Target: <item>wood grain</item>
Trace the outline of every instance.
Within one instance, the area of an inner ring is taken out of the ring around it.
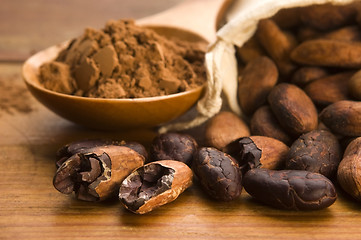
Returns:
[[[92,203],[77,201],[71,196],[66,196],[56,191],[52,185],[52,178],[55,171],[54,156],[57,148],[70,141],[86,138],[109,137],[139,141],[147,145],[155,135],[151,130],[139,130],[135,132],[108,132],[94,131],[77,126],[51,113],[30,96],[28,101],[33,111],[26,113],[14,111],[10,113],[1,112],[0,121],[0,177],[0,239],[158,239],[337,239],[359,239],[361,232],[359,225],[361,219],[360,204],[351,199],[339,190],[339,199],[328,209],[310,212],[293,212],[276,210],[257,203],[244,191],[239,199],[227,203],[213,201],[201,190],[197,182],[180,196],[177,200],[146,215],[136,215],[127,211],[114,199],[101,203]],[[20,65],[14,64],[0,64],[1,82],[11,78],[19,86],[25,89],[20,78]]]
[[[360,239],[361,233],[360,225],[361,219],[360,203],[351,199],[338,189],[339,199],[329,208],[321,211],[301,212],[280,211],[258,204],[245,192],[235,201],[226,203],[213,201],[201,190],[197,182],[180,196],[177,200],[146,215],[140,216],[129,212],[120,205],[116,198],[102,203],[92,203],[77,201],[71,196],[66,196],[56,191],[51,184],[55,169],[54,159],[56,150],[65,143],[79,139],[107,137],[139,141],[147,146],[155,135],[153,131],[140,129],[136,131],[110,132],[94,131],[77,126],[57,116],[38,103],[27,91],[21,77],[21,64],[9,64],[1,63],[0,68],[0,82],[14,87],[9,92],[11,100],[7,103],[10,111],[0,110],[0,239],[137,239],[279,239],[283,240],[312,239]],[[13,106],[20,98],[26,102],[31,111],[22,111]],[[7,32],[19,42],[14,45],[22,48],[20,43],[27,40]],[[15,56],[18,51],[10,51],[11,56]],[[19,95],[15,88],[25,93]],[[201,134],[195,137],[202,138]]]

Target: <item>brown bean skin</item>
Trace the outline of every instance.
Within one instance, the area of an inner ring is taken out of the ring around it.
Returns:
[[[318,124],[318,114],[316,108],[311,100],[303,90],[292,84],[285,83],[281,83],[274,87],[268,97],[268,101],[273,112],[282,126],[291,134],[298,135],[316,129]]]
[[[350,79],[354,73],[353,71],[349,72],[343,72],[315,80],[305,86],[304,90],[307,94],[317,106],[324,107],[335,102],[343,100],[349,100],[348,87],[348,83]]]
[[[241,137],[248,136],[250,135],[250,131],[248,125],[238,116],[235,113],[227,111],[222,111],[209,120],[205,126],[205,141],[207,146],[214,147],[221,150],[228,144],[233,141]]]
[[[269,106],[263,106],[259,108],[258,108],[253,115],[250,122],[251,134],[255,136],[256,135],[266,136],[269,137],[277,139],[283,142],[288,145],[290,145],[291,144],[293,140],[285,130],[283,129],[273,113]]]
[[[278,79],[278,71],[276,66],[272,60],[267,57],[260,57],[252,61],[247,64],[241,75],[241,81],[238,87],[238,98],[240,106],[243,112],[247,115],[251,115],[256,109],[264,104],[267,100],[267,96],[271,90],[276,84]]]
[[[323,39],[318,39],[316,40],[312,40],[306,41],[297,46],[291,53],[291,59],[297,63],[302,64],[316,66],[341,67],[348,68],[361,68],[361,42],[348,42],[335,40]]]
[[[339,101],[330,105],[323,109],[320,115],[320,120],[333,132],[339,134],[343,136],[361,136],[361,102],[355,101],[349,101],[345,100],[343,101]]]

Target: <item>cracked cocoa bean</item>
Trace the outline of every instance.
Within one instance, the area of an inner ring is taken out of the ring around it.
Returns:
[[[161,134],[154,138],[150,148],[150,157],[152,161],[165,160],[176,160],[184,163],[191,167],[191,162],[193,158],[193,155],[196,150],[198,146],[197,142],[194,138],[187,134],[177,133],[164,133],[166,134]]]
[[[214,148],[210,147],[203,147],[198,150],[195,154],[193,161],[192,169],[199,180],[202,187],[208,195],[215,199],[223,201],[230,201],[236,198],[240,195],[242,187],[241,182],[241,174],[239,170],[238,165],[235,159],[229,155]]]
[[[77,153],[68,158],[57,170],[54,177],[53,182],[54,187],[60,192],[66,194],[70,194],[74,192],[77,199],[88,201],[101,201],[114,195],[118,189],[122,181],[135,169],[143,165],[145,160],[144,156],[127,147],[111,145],[109,146],[101,146],[90,148],[79,153]]]
[[[327,131],[321,130],[315,130],[308,133],[301,135],[291,146],[285,165],[286,169],[303,170],[322,174],[328,178],[332,178],[336,173],[339,164],[341,160],[341,150],[340,145],[337,138],[331,133]]]
[[[131,211],[138,214],[143,214],[151,211],[156,208],[173,201],[186,189],[191,186],[193,174],[190,168],[185,164],[181,162],[172,160],[163,160],[161,161],[151,162],[137,169],[126,178],[122,183],[119,190],[119,199],[126,208]]]
[[[238,161],[239,168],[242,173],[243,174],[244,174],[249,170],[254,168],[261,167],[262,165],[260,161],[262,154],[262,150],[257,147],[257,146],[250,137],[244,137],[234,141],[226,146],[225,152],[229,154],[233,157]]]
[[[333,204],[336,200],[337,196],[335,188],[331,181],[321,174],[298,170],[275,170],[261,169],[252,169],[245,174],[243,183],[246,191],[254,198],[258,201],[270,206],[281,209],[292,210],[314,210],[326,208]]]
[[[67,159],[77,153],[82,153],[87,151],[88,149],[101,146],[110,146],[108,145],[123,146],[128,147],[136,151],[140,154],[144,156],[147,161],[148,157],[148,154],[145,148],[142,144],[135,142],[130,142],[122,141],[107,139],[85,139],[83,140],[75,141],[65,145],[58,150],[56,154],[56,166],[57,168],[61,166]]]
[[[280,169],[283,167],[289,150],[289,147],[282,142],[276,139],[268,137],[262,136],[251,136],[238,139],[227,146],[226,152],[237,160],[241,170],[244,175],[248,170],[255,168]]]

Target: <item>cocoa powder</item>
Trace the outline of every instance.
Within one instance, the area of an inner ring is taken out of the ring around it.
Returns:
[[[206,81],[205,70],[203,63],[206,46],[206,42],[191,42],[174,39],[168,39],[149,28],[138,26],[131,20],[121,20],[119,21],[109,21],[102,30],[86,29],[83,35],[71,41],[68,47],[59,54],[55,61],[43,64],[40,68],[40,80],[44,87],[58,92],[80,96],[102,98],[137,98],[167,95],[185,91],[201,85]]]
[[[12,75],[5,78],[0,76],[0,117],[4,112],[12,115],[17,112],[22,113],[28,113],[32,112],[33,108],[29,102],[30,98],[30,94],[29,93],[24,86],[18,83],[18,79],[21,76],[16,75]]]

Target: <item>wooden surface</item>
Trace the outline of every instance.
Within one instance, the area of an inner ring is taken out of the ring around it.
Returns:
[[[90,23],[101,27],[108,16],[129,17],[142,17],[164,9],[165,5],[169,7],[178,1],[159,0],[127,1],[106,0],[106,4],[116,4],[116,8],[106,6],[96,7],[95,1],[50,1],[2,0],[0,13],[0,98],[0,239],[356,239],[361,239],[361,217],[360,204],[349,198],[339,191],[339,199],[328,209],[311,212],[293,212],[276,210],[256,203],[244,191],[238,200],[227,203],[212,201],[204,194],[196,183],[182,194],[176,201],[143,216],[135,215],[122,208],[116,199],[100,203],[90,203],[77,201],[56,191],[52,185],[52,178],[55,171],[54,159],[55,151],[64,144],[71,141],[85,138],[108,137],[139,141],[147,145],[154,136],[152,130],[140,130],[128,132],[103,132],[86,129],[75,125],[57,116],[38,103],[28,92],[21,78],[21,62],[32,50],[41,49],[56,42],[61,42],[76,33],[81,33],[83,28]],[[82,18],[71,16],[75,8],[83,8],[81,3],[90,2],[86,7],[89,14],[83,13]],[[48,29],[52,30],[56,35],[49,36]],[[33,27],[40,23],[44,24],[40,28]],[[64,20],[61,11],[66,15],[68,20]],[[94,14],[98,9],[99,15]],[[59,9],[53,14],[54,9]]]

